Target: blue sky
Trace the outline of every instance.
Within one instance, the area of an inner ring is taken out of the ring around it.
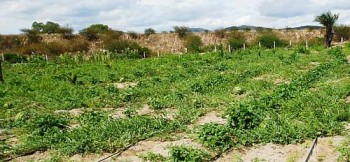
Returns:
[[[223,27],[245,25],[251,25],[280,28],[287,27],[292,27],[304,25],[318,25],[313,21],[316,15],[329,10],[340,15],[339,24],[350,24],[350,0],[58,0],[0,0],[0,34],[13,34],[20,33],[20,29],[25,28],[30,28],[32,22],[37,21],[44,22],[49,21],[53,21],[65,26],[73,27],[76,32],[92,24],[98,23],[107,24],[112,28],[117,30],[142,32],[147,28],[153,28],[158,31],[166,31],[171,30],[173,26],[177,26],[200,27],[212,30]]]

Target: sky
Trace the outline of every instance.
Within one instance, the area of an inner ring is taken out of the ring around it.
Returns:
[[[341,14],[337,24],[350,24],[350,0],[0,0],[0,34],[15,34],[20,33],[20,29],[29,28],[34,21],[43,22],[51,21],[56,22],[64,26],[72,27],[76,32],[93,24],[105,24],[115,30],[143,32],[147,28],[152,28],[159,32],[172,30],[174,26],[198,27],[213,30],[231,26],[250,25],[276,28],[295,27],[305,25],[318,25],[314,20],[316,16],[324,12],[329,11]]]

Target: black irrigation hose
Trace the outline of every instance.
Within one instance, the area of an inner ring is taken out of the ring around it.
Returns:
[[[224,153],[233,151],[234,149],[234,147],[232,147],[226,151],[222,151],[220,152],[216,155],[208,160],[208,161],[212,162],[220,158]]]
[[[98,162],[102,162],[106,160],[115,156],[118,156],[125,151],[136,144],[138,142],[130,144],[128,146],[120,150],[119,151],[112,154],[98,161]]]
[[[317,145],[318,141],[318,137],[316,137],[311,148],[309,153],[305,161],[305,162],[309,162],[310,159],[313,153],[314,149]]]

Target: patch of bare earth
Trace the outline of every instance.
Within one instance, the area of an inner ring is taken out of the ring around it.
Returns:
[[[350,103],[350,96],[347,96],[345,100],[346,103]]]
[[[204,125],[210,123],[225,124],[227,123],[227,119],[222,118],[220,113],[215,111],[212,111],[201,117],[199,119],[196,123],[195,125]]]
[[[311,65],[318,66],[321,64],[318,62],[310,62],[309,64]]]
[[[90,110],[92,109],[81,108],[77,108],[79,109],[64,110],[58,110],[53,113],[58,114],[68,114],[75,117],[78,116],[84,112],[85,111]]]
[[[177,112],[176,109],[172,108],[168,108],[158,111],[154,111],[156,110],[151,109],[149,105],[145,104],[140,109],[136,110],[136,115],[152,115],[154,116],[166,118],[172,120],[176,117]],[[119,108],[114,111],[112,109],[112,113],[110,113],[110,116],[115,119],[120,118],[126,118],[126,115],[123,113],[127,110],[124,108]]]
[[[121,89],[132,88],[136,86],[138,84],[135,82],[126,82],[122,83],[112,83],[112,86],[113,84],[116,88]]]
[[[169,157],[169,152],[171,148],[169,147],[173,146],[177,146],[181,145],[188,146],[196,148],[203,149],[203,147],[198,143],[190,139],[181,139],[183,140],[171,141],[142,141],[137,144],[136,145],[131,147],[127,150],[123,152],[120,156],[116,157],[116,161],[127,161],[138,162],[142,162],[142,159],[138,156],[149,152],[151,152],[157,154],[159,154],[165,157]]]
[[[196,127],[197,126],[199,126],[211,123],[221,124],[223,125],[227,123],[227,119],[222,118],[221,116],[222,116],[219,112],[215,111],[212,111],[205,114],[205,115],[200,117],[196,122],[187,126],[190,129],[192,129]]]
[[[216,162],[237,161],[241,160],[243,161],[247,161],[264,160],[270,162],[283,162],[290,161],[301,162],[305,161],[311,148],[313,141],[307,141],[303,144],[299,144],[279,145],[270,143],[265,145],[253,148],[249,148],[238,151],[236,150],[226,153],[220,158],[216,160]],[[337,161],[339,154],[335,149],[340,146],[342,142],[345,138],[340,136],[336,136],[332,137],[319,138],[318,143],[310,159],[310,162],[314,162],[321,161],[330,162]]]
[[[273,83],[276,85],[284,84],[288,84],[291,82],[285,79],[276,79],[276,81],[275,79]]]
[[[66,161],[75,162],[95,162],[100,160],[104,158],[105,157],[109,156],[112,154],[105,153],[103,154],[92,154],[84,155],[84,156],[80,154],[77,154],[71,157]]]
[[[107,108],[109,109],[107,110],[113,112],[110,115],[111,117],[115,119],[120,118],[126,118],[126,115],[124,113],[126,110],[126,108],[122,107],[120,108],[115,109],[111,108]],[[145,104],[141,109],[137,110],[136,109],[136,114],[139,115],[146,115],[151,114],[155,111],[151,109],[150,109],[149,105]]]
[[[103,158],[108,156],[112,154],[110,154],[104,153],[106,154],[91,154],[85,155],[77,154],[70,157],[62,158],[65,160],[63,161],[78,162],[94,162],[98,161]],[[19,157],[13,160],[13,162],[22,162],[33,161],[37,162],[38,161],[45,161],[49,159],[50,158],[50,154],[48,151],[42,152],[43,151],[38,151],[33,154]]]
[[[46,160],[49,156],[49,154],[46,150],[45,152],[38,151],[33,154],[19,157],[11,161],[16,162],[20,162],[35,161],[42,161]]]

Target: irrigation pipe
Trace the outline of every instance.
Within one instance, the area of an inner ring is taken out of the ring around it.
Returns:
[[[316,137],[311,148],[307,157],[305,161],[305,162],[309,162],[310,159],[316,146],[317,146],[318,141],[318,137]]]

